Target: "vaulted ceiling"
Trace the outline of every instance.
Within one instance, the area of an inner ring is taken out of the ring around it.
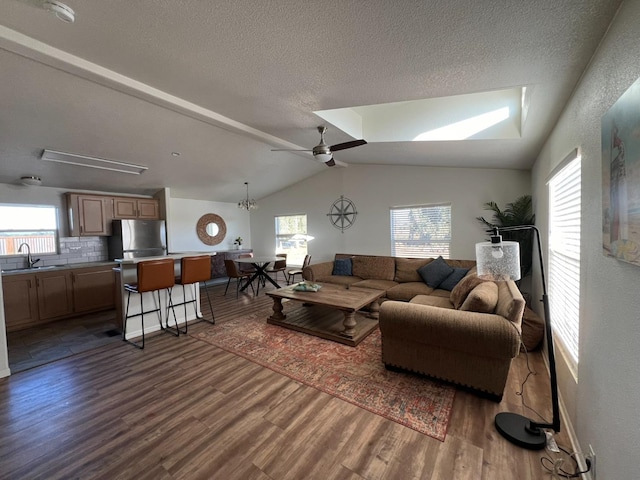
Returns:
[[[128,193],[150,193],[167,186],[178,197],[234,202],[244,195],[244,181],[250,181],[252,196],[260,198],[328,168],[306,153],[272,152],[272,148],[311,148],[319,142],[316,125],[328,125],[327,144],[354,139],[312,112],[442,97],[526,87],[522,108],[525,113],[518,138],[477,138],[454,141],[382,141],[335,153],[335,158],[345,163],[529,169],[615,15],[622,0],[403,0],[327,0],[320,2],[294,0],[234,1],[166,0],[64,0],[76,13],[75,24],[63,23],[41,7],[41,0],[4,0],[0,5],[0,183],[16,183],[22,175],[38,175],[46,186]],[[131,175],[40,161],[44,148],[149,166],[142,175]],[[385,128],[402,129],[402,117]]]

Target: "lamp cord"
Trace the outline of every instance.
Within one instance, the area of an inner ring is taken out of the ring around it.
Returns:
[[[584,455],[580,452],[575,452],[571,453],[567,450],[559,446],[559,450],[569,457],[574,462],[574,472],[567,472],[562,467],[564,464],[564,458],[558,458],[554,459],[545,456],[540,458],[541,465],[547,472],[551,473],[553,478],[578,478],[583,474],[591,471],[591,461],[589,458],[585,458],[586,470],[578,471],[579,464],[576,455]]]

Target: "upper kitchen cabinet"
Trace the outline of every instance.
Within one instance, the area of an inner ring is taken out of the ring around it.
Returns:
[[[106,236],[111,235],[111,223],[112,217],[110,197],[96,195],[76,194],[67,194],[67,200],[69,216],[70,232],[71,236]]]
[[[113,197],[113,219],[150,219],[154,220],[159,219],[159,204],[157,200],[153,199],[147,199],[120,197]]]
[[[108,236],[112,234],[112,219],[138,219],[155,220],[160,219],[159,208],[159,203],[157,199],[84,194],[66,193],[67,199],[69,216],[70,236]]]

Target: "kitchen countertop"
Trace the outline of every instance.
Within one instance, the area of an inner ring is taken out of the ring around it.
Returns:
[[[21,268],[2,270],[1,272],[4,276],[8,275],[29,274],[60,270],[65,270],[87,268],[103,266],[114,266],[116,262],[114,261],[102,261],[98,262],[76,263],[55,265],[41,266],[37,266],[33,268]]]
[[[129,265],[136,264],[143,261],[157,260],[162,259],[171,258],[177,260],[187,256],[198,256],[203,255],[212,256],[216,255],[216,251],[212,252],[211,251],[207,252],[193,252],[171,253],[166,255],[160,256],[153,256],[136,258],[120,259],[116,259],[113,261],[122,265]]]

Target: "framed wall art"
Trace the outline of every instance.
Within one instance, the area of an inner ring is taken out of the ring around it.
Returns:
[[[602,134],[603,250],[603,254],[640,266],[640,78],[618,99],[602,118]]]

